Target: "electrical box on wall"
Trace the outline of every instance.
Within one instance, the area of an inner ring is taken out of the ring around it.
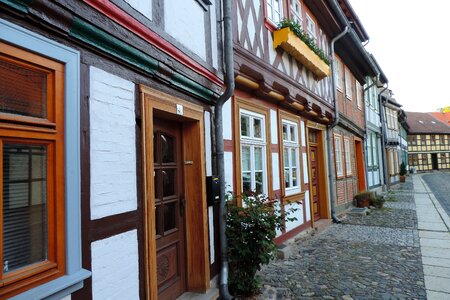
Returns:
[[[206,177],[207,195],[207,206],[211,206],[220,201],[219,194],[220,196],[219,178],[216,176],[208,176]]]

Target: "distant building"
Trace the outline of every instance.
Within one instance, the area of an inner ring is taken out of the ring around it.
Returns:
[[[415,171],[427,171],[445,169],[450,169],[450,127],[435,117],[433,113],[406,112],[408,127],[409,125],[408,142],[408,147],[409,169]]]

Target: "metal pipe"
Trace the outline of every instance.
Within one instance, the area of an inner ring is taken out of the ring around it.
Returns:
[[[382,101],[382,93],[388,89],[388,83],[387,83],[385,88],[379,93],[378,98],[379,107],[380,111],[381,123],[381,140],[382,146],[381,153],[382,155],[384,184],[383,189],[384,191],[388,183],[387,165],[386,152],[386,141],[385,137],[386,133],[385,122],[385,114],[384,107]]]
[[[333,164],[332,160],[331,141],[331,131],[339,122],[339,111],[337,95],[336,86],[335,70],[334,66],[335,62],[334,53],[334,44],[346,34],[349,32],[349,26],[347,25],[343,31],[338,35],[332,39],[330,47],[331,64],[332,76],[332,85],[334,102],[334,106],[335,118],[332,124],[328,125],[327,136],[327,141],[328,163],[328,173],[330,185],[330,205],[331,215],[333,222],[339,223],[341,222],[336,215],[336,188],[334,184],[335,178],[332,166]]]
[[[219,196],[220,201],[218,218],[219,222],[220,261],[219,282],[219,291],[220,299],[228,300],[232,298],[228,289],[228,260],[227,251],[226,228],[226,210],[225,187],[224,154],[223,126],[222,113],[222,109],[224,104],[233,94],[235,86],[234,78],[233,61],[232,21],[232,9],[231,0],[223,0],[223,15],[224,41],[223,46],[225,82],[226,89],[218,99],[215,105],[215,125],[216,147],[216,153],[217,169],[219,180],[220,195]]]

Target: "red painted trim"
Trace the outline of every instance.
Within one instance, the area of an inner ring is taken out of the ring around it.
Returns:
[[[299,234],[301,232],[307,229],[312,227],[312,225],[311,221],[309,221],[289,231],[274,239],[275,243],[278,245],[279,245],[292,238]]]
[[[213,73],[192,59],[173,45],[161,37],[115,5],[107,0],[82,0],[86,3],[98,11],[117,23],[139,36],[162,51],[166,53],[183,64],[206,78],[219,85],[223,86],[223,81]]]

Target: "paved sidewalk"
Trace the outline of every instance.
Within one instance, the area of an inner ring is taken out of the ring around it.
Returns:
[[[425,286],[428,299],[450,299],[450,218],[431,191],[420,175],[414,175],[413,179],[418,226],[420,241],[420,246],[422,255],[423,269],[425,277]]]

